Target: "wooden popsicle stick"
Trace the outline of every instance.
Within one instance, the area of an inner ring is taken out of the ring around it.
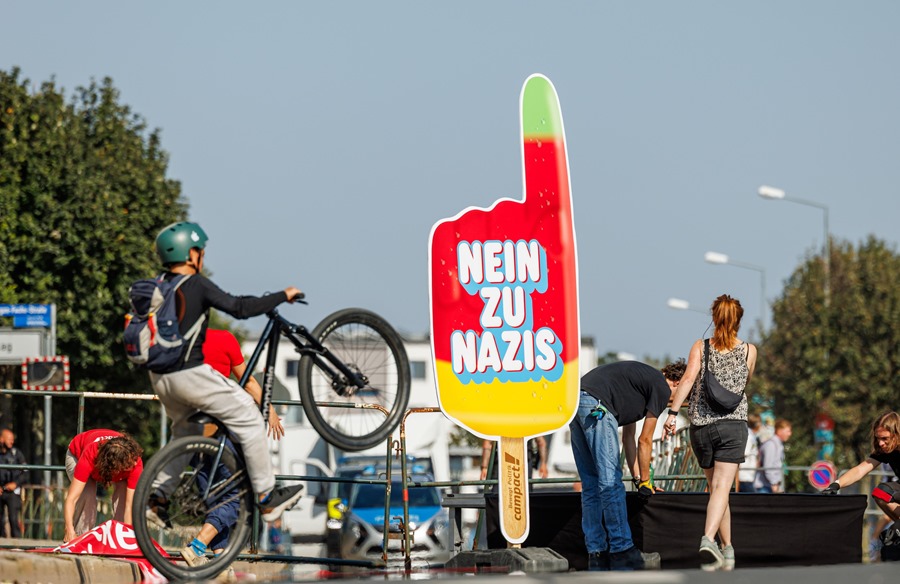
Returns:
[[[525,455],[525,438],[500,437],[500,450],[498,458],[499,480],[499,504],[501,524],[501,531],[508,542],[512,544],[520,544],[527,538],[529,527],[528,508],[529,510],[527,459]]]

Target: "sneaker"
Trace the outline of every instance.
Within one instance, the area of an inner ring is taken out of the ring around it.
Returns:
[[[267,522],[271,522],[280,518],[284,511],[288,510],[294,506],[300,499],[303,485],[292,485],[294,486],[281,487],[273,489],[265,499],[257,503],[260,509],[262,519]]]
[[[639,550],[635,545],[630,548],[622,552],[610,553],[609,558],[611,570],[620,571],[643,570],[654,565],[658,568],[660,564],[660,557],[658,553],[651,553],[645,554]]]
[[[149,497],[145,514],[146,520],[152,525],[161,529],[171,529],[172,526],[168,512],[168,501],[159,495],[154,494]]]
[[[715,542],[704,535],[701,539],[699,550],[701,564],[701,568],[705,571],[714,571],[720,569],[724,564],[724,557]]]
[[[198,567],[208,563],[210,559],[204,555],[197,555],[196,553],[190,545],[188,545],[180,551],[182,557],[189,566],[194,567]]]
[[[653,552],[649,553],[645,552],[641,552],[641,555],[644,562],[644,570],[657,570],[661,568],[661,557],[659,553]]]
[[[722,547],[721,550],[723,557],[723,564],[722,569],[725,571],[729,571],[734,570],[735,564],[734,550],[733,546],[729,544],[729,545]]]
[[[608,551],[603,552],[594,552],[589,554],[588,571],[610,571],[610,555]]]

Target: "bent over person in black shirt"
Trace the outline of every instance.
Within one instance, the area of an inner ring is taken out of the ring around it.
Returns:
[[[659,554],[643,554],[634,544],[628,521],[621,467],[618,428],[623,427],[622,437],[628,467],[637,481],[639,496],[649,498],[654,492],[649,470],[653,434],[658,417],[664,412],[674,390],[685,371],[685,362],[681,360],[665,367],[662,372],[648,365],[634,361],[623,361],[597,367],[582,377],[579,407],[570,425],[573,453],[582,484],[582,523],[589,560],[589,570],[633,570],[659,566]],[[635,451],[635,423],[643,419],[642,431]]]

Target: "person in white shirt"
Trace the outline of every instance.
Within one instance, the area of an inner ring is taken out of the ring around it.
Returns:
[[[758,455],[759,447],[759,439],[758,434],[761,424],[760,416],[754,414],[750,414],[747,419],[748,425],[748,437],[745,452],[745,461],[739,467],[737,491],[744,493],[752,493],[756,492],[754,484],[759,464],[759,459]]]

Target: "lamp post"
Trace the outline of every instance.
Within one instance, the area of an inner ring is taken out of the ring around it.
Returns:
[[[666,303],[669,308],[677,310],[686,310],[699,313],[708,316],[710,311],[706,310],[702,310],[694,307],[686,300],[678,298],[669,298]]]
[[[830,304],[830,248],[829,225],[829,210],[826,205],[813,201],[786,195],[785,190],[778,188],[764,185],[759,187],[758,192],[759,196],[767,199],[776,200],[785,200],[820,209],[823,213],[823,221],[824,241],[823,245],[824,253],[824,304],[827,309]]]
[[[760,274],[760,304],[761,318],[764,327],[766,315],[766,298],[765,269],[757,265],[731,259],[728,255],[719,252],[707,251],[704,256],[704,260],[709,263],[723,265],[730,265],[751,270],[756,271]]]

